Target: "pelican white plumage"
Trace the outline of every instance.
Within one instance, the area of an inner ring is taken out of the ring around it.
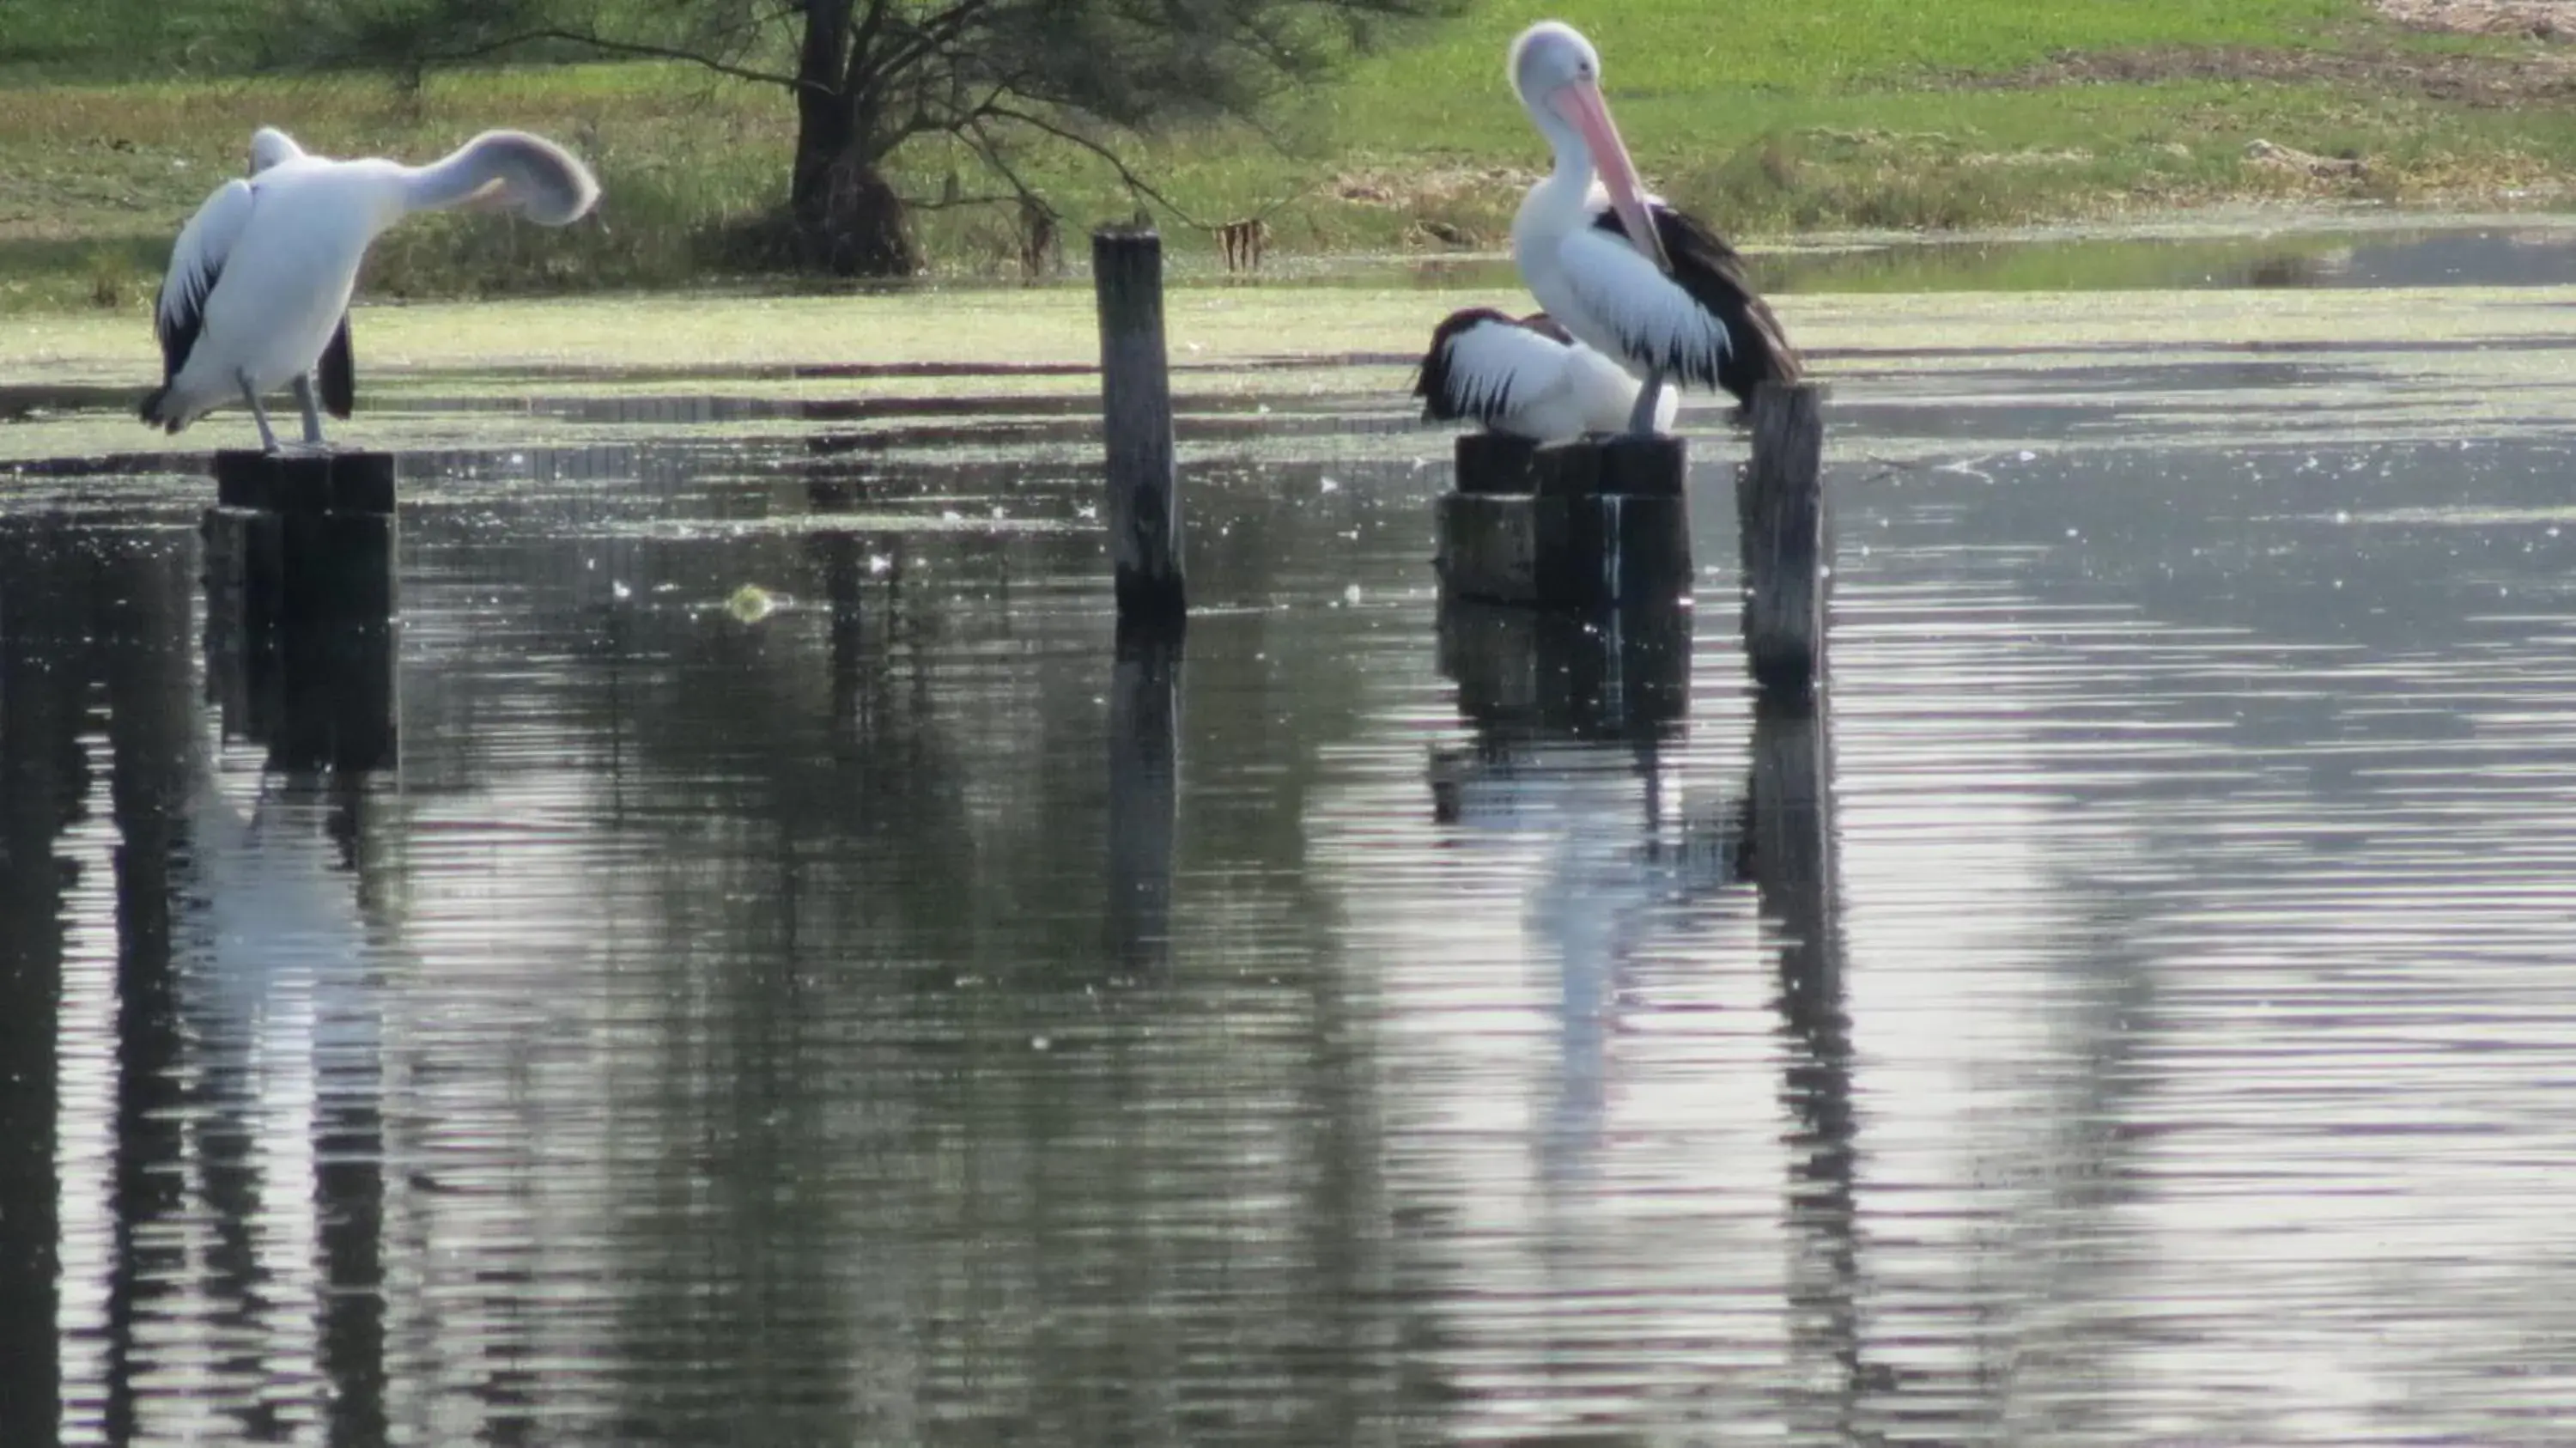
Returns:
[[[267,450],[279,447],[259,398],[290,385],[302,411],[306,444],[322,442],[313,375],[320,368],[323,394],[337,416],[347,416],[353,385],[345,319],[360,263],[375,237],[410,213],[462,205],[510,210],[540,224],[562,227],[586,214],[598,198],[598,185],[584,164],[551,141],[520,131],[486,131],[435,164],[416,168],[382,158],[338,160],[308,154],[281,131],[264,127],[252,140],[253,173],[219,187],[181,231],[156,305],[155,328],[164,355],[164,382],[141,403],[141,419],[175,434],[209,411],[237,398],[248,404]]]
[[[1543,442],[1562,441],[1597,432],[1616,432],[1625,427],[1640,389],[1638,381],[1609,358],[1580,342],[1543,312],[1516,319],[1489,307],[1455,311],[1438,325],[1420,368],[1414,394],[1423,399],[1425,421],[1474,421],[1489,430]],[[1664,392],[1653,423],[1659,430],[1670,426],[1677,408],[1677,393]]]
[[[1796,379],[1802,367],[1769,308],[1753,290],[1735,251],[1708,226],[1646,194],[1601,95],[1599,54],[1573,27],[1551,21],[1531,26],[1510,51],[1510,77],[1516,93],[1555,153],[1552,174],[1529,191],[1513,224],[1514,256],[1525,282],[1547,313],[1576,338],[1646,380],[1628,423],[1634,433],[1651,430],[1666,383],[1726,389],[1748,405],[1757,383]]]

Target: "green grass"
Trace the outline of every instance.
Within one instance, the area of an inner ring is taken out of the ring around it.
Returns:
[[[47,79],[109,79],[170,72],[220,70],[255,63],[261,58],[260,23],[264,0],[53,0],[14,0],[0,15],[0,85]]]
[[[2417,62],[2505,64],[2510,45],[2410,35],[2375,22],[2360,0],[1819,0],[1793,7],[1768,0],[1513,0],[1486,4],[1281,111],[1269,140],[1230,128],[1169,135],[1137,147],[1142,167],[1198,220],[1268,215],[1277,256],[1501,247],[1518,196],[1546,159],[1501,77],[1503,47],[1529,18],[1554,13],[1597,40],[1625,134],[1661,190],[1750,239],[1843,229],[1946,229],[2148,213],[2241,197],[2446,203],[2563,194],[2576,171],[2576,115],[2561,102],[2475,108],[2430,99],[2408,73]],[[416,95],[370,77],[246,77],[219,73],[252,55],[221,23],[256,0],[175,7],[100,0],[81,11],[47,5],[0,41],[0,75],[106,75],[164,52],[199,58],[186,80],[20,84],[0,92],[0,310],[140,307],[157,279],[171,236],[218,177],[237,173],[251,128],[280,123],[317,151],[430,158],[485,125],[519,125],[563,138],[595,162],[607,191],[599,222],[556,233],[483,217],[431,217],[388,234],[370,261],[369,295],[424,297],[772,282],[792,117],[784,94],[668,64],[584,65],[437,75]],[[2374,73],[2256,79],[2182,66],[2176,78],[2040,86],[2011,80],[2061,56],[2216,49],[2246,53],[2364,56]],[[1012,217],[972,207],[915,216],[934,269],[949,277],[1016,277],[1020,242]],[[1025,159],[1069,217],[1068,235],[1133,205],[1097,161],[1061,146]],[[2361,176],[2324,180],[2249,164],[2244,148],[2257,137],[2311,153],[2364,157]],[[906,155],[901,185],[929,196],[964,159],[927,146]],[[1213,243],[1179,224],[1166,227],[1183,266],[1209,266]]]
[[[1740,0],[1515,0],[1485,6],[1445,30],[1437,42],[1366,63],[1331,101],[1377,135],[1447,137],[1482,154],[1526,152],[1529,129],[1503,79],[1504,50],[1520,29],[1538,18],[1559,18],[1585,31],[1603,51],[1604,87],[1625,113],[1720,125],[1735,113],[1792,98],[1832,97],[1893,86],[1916,86],[1949,72],[1998,73],[2029,65],[2062,51],[2109,51],[2173,44],[2283,46],[2319,43],[2359,12],[2344,0],[2060,0],[2047,4],[2026,0],[1827,0],[1809,5]],[[1630,144],[1648,151],[1646,138],[1630,133]]]

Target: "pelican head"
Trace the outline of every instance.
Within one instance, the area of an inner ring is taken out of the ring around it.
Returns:
[[[598,200],[599,187],[590,170],[566,149],[540,136],[516,130],[492,130],[478,135],[431,170],[453,170],[473,181],[468,199],[473,206],[512,212],[543,226],[565,226],[587,214]]]
[[[1509,62],[1511,81],[1526,110],[1557,152],[1560,167],[1570,162],[1597,171],[1632,243],[1650,255],[1660,256],[1660,246],[1644,202],[1642,183],[1607,108],[1600,86],[1601,63],[1597,50],[1579,31],[1559,21],[1542,21],[1528,28],[1513,42]]]
[[[1564,86],[1580,82],[1597,87],[1601,61],[1595,48],[1579,31],[1560,21],[1541,21],[1529,27],[1514,41],[1509,54],[1509,76],[1521,102],[1535,114]]]

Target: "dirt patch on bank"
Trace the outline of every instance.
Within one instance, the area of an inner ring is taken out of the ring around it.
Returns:
[[[2576,42],[2576,0],[2376,0],[2376,9],[2392,21],[2413,28],[2450,33],[2527,37],[2543,41]]]
[[[2576,52],[2549,52],[2512,56],[2429,54],[2393,50],[2293,51],[2235,47],[2157,47],[2127,51],[2062,55],[2022,71],[1987,79],[1981,83],[2011,90],[2089,83],[2148,83],[2183,80],[2345,84],[2396,93],[2410,92],[2443,102],[2488,108],[2539,105],[2576,105]],[[2576,4],[2551,5],[2551,10],[2576,11]]]

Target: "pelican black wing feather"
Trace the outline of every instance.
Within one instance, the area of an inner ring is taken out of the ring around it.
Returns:
[[[219,260],[203,269],[170,277],[157,304],[155,332],[164,357],[163,385],[150,391],[141,401],[137,413],[143,421],[176,432],[177,426],[166,421],[160,413],[170,386],[185,366],[201,334],[205,301],[222,272]]]
[[[1768,305],[1753,288],[1741,256],[1706,223],[1665,205],[1657,204],[1649,208],[1676,284],[1720,322],[1727,334],[1727,346],[1711,371],[1704,364],[1680,369],[1681,380],[1701,386],[1720,386],[1749,407],[1755,386],[1763,381],[1793,382],[1803,374],[1803,364]],[[1594,228],[1626,237],[1615,210],[1603,208]]]
[[[1487,323],[1513,324],[1513,319],[1496,309],[1479,307],[1455,311],[1438,324],[1419,369],[1414,395],[1424,400],[1424,421],[1470,420],[1484,424],[1505,413],[1509,406],[1508,389],[1499,388],[1484,397],[1466,398],[1453,377],[1452,343],[1476,326]]]
[[[216,259],[202,269],[172,276],[159,301],[156,316],[156,333],[164,358],[164,385],[172,381],[181,373],[201,334],[205,302],[222,273],[222,259]]]
[[[248,181],[232,180],[217,188],[180,231],[154,310],[154,328],[164,356],[163,385],[149,393],[139,410],[143,420],[175,430],[177,425],[161,413],[170,388],[187,364],[202,336],[206,303],[223,275],[232,245],[240,233],[254,204],[254,186]]]
[[[318,362],[319,401],[334,418],[348,419],[353,413],[355,379],[349,320],[345,311]]]

